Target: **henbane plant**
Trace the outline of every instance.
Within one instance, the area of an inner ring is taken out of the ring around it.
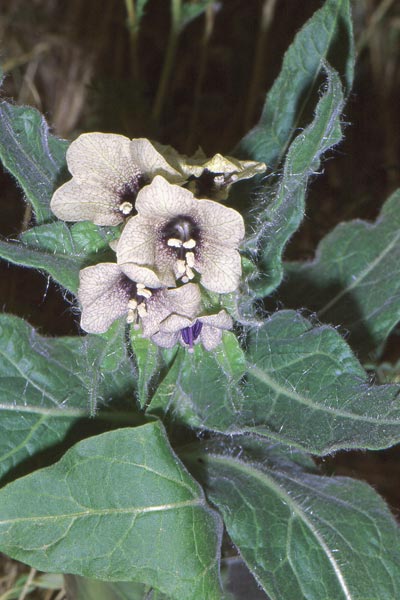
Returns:
[[[73,297],[83,335],[47,338],[22,319],[4,313],[0,318],[0,551],[41,570],[65,574],[72,598],[122,597],[132,599],[210,600],[261,597],[277,600],[397,600],[400,596],[400,532],[386,504],[371,487],[354,479],[324,476],[311,456],[323,457],[337,450],[386,448],[400,442],[400,385],[373,383],[362,362],[376,360],[399,318],[398,269],[400,192],[388,199],[375,225],[358,221],[340,225],[322,241],[313,262],[285,262],[284,248],[304,217],[306,192],[326,153],[342,141],[342,114],[352,81],[354,55],[349,0],[327,0],[298,34],[283,59],[282,70],[268,94],[260,121],[227,156],[185,155],[156,141],[111,133],[85,132],[69,143],[52,136],[43,117],[32,108],[0,103],[0,157],[5,168],[14,176],[34,211],[35,224],[16,239],[0,239],[1,258],[46,273]],[[264,302],[274,292],[283,308],[268,314]],[[247,593],[242,597],[232,583],[246,576]],[[339,68],[334,53],[341,41],[347,53]],[[342,324],[348,329],[347,340],[336,327]],[[312,117],[303,109],[313,101]]]

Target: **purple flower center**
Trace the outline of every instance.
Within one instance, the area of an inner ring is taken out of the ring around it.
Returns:
[[[193,343],[199,336],[201,332],[203,323],[197,320],[192,326],[181,329],[181,335],[184,342],[191,348],[193,348]]]

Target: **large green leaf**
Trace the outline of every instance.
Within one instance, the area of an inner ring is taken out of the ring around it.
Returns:
[[[162,425],[157,422],[134,428],[126,428],[93,437],[78,443],[55,465],[35,472],[8,485],[0,491],[0,550],[41,570],[72,573],[112,581],[136,581],[149,584],[177,600],[221,599],[218,571],[221,522],[217,514],[207,506],[201,487],[191,477],[171,449]]]
[[[265,296],[271,293],[281,282],[283,274],[282,253],[286,243],[299,226],[304,214],[304,200],[309,178],[318,171],[322,155],[330,148],[338,143],[342,139],[341,122],[341,114],[343,107],[343,99],[342,88],[338,74],[326,65],[327,82],[325,90],[317,105],[314,119],[310,125],[297,135],[289,148],[285,161],[282,175],[275,190],[268,194],[255,213],[255,234],[247,243],[248,249],[252,251],[259,270],[250,281],[251,286],[259,296]]]
[[[61,179],[65,168],[65,155],[68,145],[68,141],[60,140],[49,133],[49,128],[43,116],[35,109],[24,106],[14,106],[3,100],[0,104],[0,159],[4,166],[17,180],[34,210],[36,221],[39,224],[55,218],[49,207],[51,197],[55,189],[62,183]]]
[[[307,472],[292,461],[290,451],[280,452],[275,444],[262,448],[261,444],[240,439],[236,448],[226,453],[208,443],[207,448],[187,456],[205,484],[207,496],[221,510],[228,533],[256,578],[271,599],[288,600],[298,599],[313,600],[394,600],[400,597],[400,530],[381,498],[366,484],[343,477],[323,477]]]
[[[134,408],[133,396],[135,383],[133,371],[122,341],[121,325],[116,325],[104,336],[89,335],[84,337],[54,338],[42,337],[29,325],[21,319],[8,315],[0,315],[0,478],[27,459],[62,441],[70,430],[81,420],[94,414],[97,406],[103,406],[112,400],[117,405],[126,399],[128,408]],[[124,414],[119,417],[120,423],[129,420],[128,415]],[[99,418],[118,418],[118,414],[109,417],[100,413]]]
[[[87,265],[108,260],[113,260],[113,254],[109,247],[109,242],[118,235],[118,227],[101,228],[89,222],[76,223],[70,227],[60,221],[42,225],[28,230],[21,235],[19,240],[0,240],[0,257],[12,263],[38,269],[50,274],[53,279],[70,291],[76,293],[79,281],[79,270]]]
[[[325,454],[342,448],[362,448],[377,449],[390,446],[400,441],[400,409],[398,385],[370,385],[367,375],[347,344],[334,328],[327,326],[314,327],[311,322],[293,311],[280,311],[271,316],[261,327],[252,330],[247,341],[246,362],[236,361],[236,367],[221,363],[222,357],[234,356],[233,349],[221,347],[215,354],[198,351],[191,355],[187,353],[174,363],[170,372],[160,385],[150,405],[150,409],[157,414],[164,414],[169,411],[180,420],[193,426],[231,434],[250,433],[267,436],[299,447],[316,454]]]
[[[287,276],[282,287],[280,296],[286,304],[292,307],[306,307],[318,313],[319,318],[336,325],[340,325],[350,334],[348,341],[364,358],[369,352],[380,348],[393,328],[400,319],[400,189],[387,200],[377,221],[373,224],[358,220],[340,224],[321,242],[317,250],[315,260],[304,263],[287,263],[286,268]]]
[[[133,582],[105,582],[74,575],[68,575],[64,576],[67,597],[76,600],[169,600],[166,596],[160,593],[147,585]]]
[[[324,61],[327,61],[341,74],[348,92],[352,86],[354,63],[354,45],[349,0],[327,0],[322,8],[318,10],[299,32],[284,57],[282,68],[280,74],[266,97],[264,108],[259,123],[243,139],[236,150],[236,154],[264,162],[273,169],[282,159],[297,128],[305,125],[304,120],[307,106],[311,96],[316,92],[316,85]]]

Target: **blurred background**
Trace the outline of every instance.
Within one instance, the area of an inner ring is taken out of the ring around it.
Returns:
[[[15,103],[32,105],[45,114],[54,134],[71,140],[84,131],[116,132],[132,137],[146,136],[176,147],[180,152],[193,153],[200,145],[207,154],[229,153],[244,133],[257,122],[267,91],[279,72],[283,55],[298,29],[323,4],[322,0],[118,0],[68,0],[0,0],[0,63],[5,75],[1,96]],[[287,248],[288,259],[312,259],[317,242],[340,221],[354,218],[375,219],[386,197],[400,185],[400,2],[396,0],[352,0],[357,52],[356,80],[344,114],[345,141],[324,160],[323,172],[310,187],[306,220]],[[58,335],[79,333],[78,327],[70,309],[70,302],[59,288],[42,275],[2,262],[0,266],[0,303],[2,310],[22,316],[44,333]],[[387,499],[397,516],[400,510],[400,451],[396,448],[384,452],[340,453],[323,461],[325,472],[349,475],[367,480]],[[32,598],[63,599],[60,580],[46,580],[43,590],[36,585],[38,575],[5,558],[0,564],[0,600]],[[0,235],[15,236],[28,226],[30,216],[14,180],[0,168],[1,210]],[[398,332],[390,338],[377,379],[400,380]],[[26,577],[36,582],[28,587]]]

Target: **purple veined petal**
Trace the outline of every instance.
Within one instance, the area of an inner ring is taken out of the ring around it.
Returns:
[[[182,329],[181,334],[183,341],[191,348],[193,348],[193,344],[200,334],[202,329],[203,325],[200,321],[196,320],[196,322],[191,326]]]

